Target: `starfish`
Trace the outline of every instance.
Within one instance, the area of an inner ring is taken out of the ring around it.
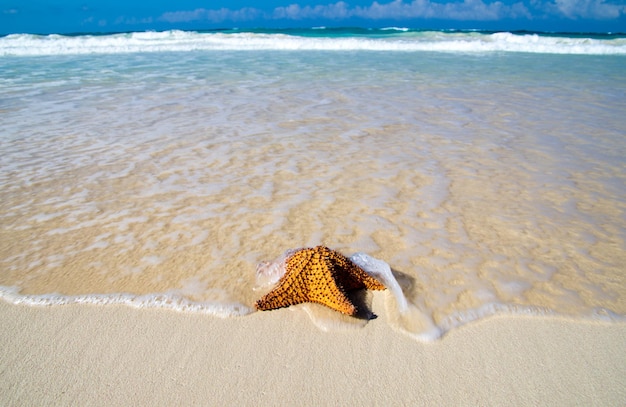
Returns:
[[[349,291],[360,289],[384,290],[386,287],[368,274],[340,253],[323,246],[318,246],[314,248],[306,248],[298,250],[285,260],[286,272],[280,279],[274,289],[256,302],[257,310],[270,310],[308,302],[315,302],[352,316],[357,314],[357,306],[345,295]]]

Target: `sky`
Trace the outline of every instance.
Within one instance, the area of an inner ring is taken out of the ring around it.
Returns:
[[[20,33],[61,34],[84,32],[117,32],[176,29],[195,30],[226,28],[303,28],[323,26],[332,27],[402,27],[432,29],[448,29],[517,30],[571,32],[626,32],[626,0],[390,0],[348,0],[344,1],[322,0],[0,0],[0,34]]]

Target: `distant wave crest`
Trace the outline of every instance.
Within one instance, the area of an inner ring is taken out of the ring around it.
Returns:
[[[333,31],[317,30],[300,31],[295,34],[288,32],[188,32],[184,31],[142,32],[102,35],[84,35],[66,36],[54,34],[50,35],[13,34],[0,38],[0,56],[25,56],[159,52],[211,51],[220,50],[245,51],[263,50],[290,51],[353,51],[444,52],[469,53],[514,52],[557,54],[626,55],[626,37],[593,38],[589,37],[556,35],[552,36],[529,33],[489,33],[467,32],[415,31],[404,29],[387,29],[349,35],[336,36]]]

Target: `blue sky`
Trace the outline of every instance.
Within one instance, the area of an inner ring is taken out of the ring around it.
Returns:
[[[368,27],[402,26],[411,28],[513,30],[612,32],[626,32],[626,0],[390,0],[348,0],[344,1],[322,0],[131,0],[0,0],[0,34],[25,33],[113,32],[176,29],[197,29],[263,27],[359,26]]]

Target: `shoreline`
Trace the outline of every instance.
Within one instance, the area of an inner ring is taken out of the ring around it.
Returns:
[[[369,321],[364,328],[333,332],[321,332],[302,310],[285,309],[226,319],[154,309],[136,309],[120,305],[103,306],[78,304],[55,307],[33,307],[0,302],[0,314],[4,327],[0,341],[4,349],[0,362],[0,403],[6,405],[48,404],[65,405],[212,405],[348,405],[624,405],[626,398],[626,323],[579,322],[551,317],[496,316],[455,329],[433,343],[420,343],[390,328],[384,308],[374,304],[379,319]]]

